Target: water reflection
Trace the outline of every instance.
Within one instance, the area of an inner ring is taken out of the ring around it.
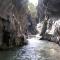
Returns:
[[[45,41],[36,40],[38,39],[34,37],[35,38],[27,39],[29,40],[28,45],[22,47],[17,49],[17,48],[7,51],[3,51],[1,52],[0,50],[0,59],[3,60],[60,60],[60,47],[56,44],[51,42]]]

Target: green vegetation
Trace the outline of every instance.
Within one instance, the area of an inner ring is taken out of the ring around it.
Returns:
[[[36,17],[37,16],[37,12],[36,5],[35,7],[32,3],[28,3],[28,9],[30,12],[32,16],[32,17]]]

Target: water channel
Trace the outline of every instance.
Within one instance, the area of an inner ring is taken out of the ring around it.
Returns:
[[[60,46],[59,46],[56,44],[52,42],[41,40],[36,39],[38,38],[33,37],[29,39],[27,39],[28,41],[28,45],[23,46],[23,47],[11,49],[6,51],[0,51],[0,60],[60,60]]]

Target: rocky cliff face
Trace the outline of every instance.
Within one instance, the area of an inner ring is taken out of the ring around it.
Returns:
[[[33,21],[33,20],[31,15],[28,10],[28,0],[8,0],[4,1],[6,0],[1,0],[0,3],[0,47],[2,48],[6,48],[10,47],[8,48],[12,47],[22,45],[26,42],[27,42],[25,36],[27,36],[29,34],[36,34],[35,24],[32,22],[35,22],[37,20]]]
[[[60,12],[60,6],[59,8],[60,1],[58,0],[59,1],[53,0],[37,0],[39,1],[38,4],[38,15],[41,16],[39,17],[43,19],[44,15],[46,15],[46,14],[50,16],[59,16]],[[47,12],[46,13],[46,11],[47,11]]]
[[[42,35],[42,39],[45,39],[56,42],[60,44],[60,33],[59,35],[60,31],[60,27],[59,23],[60,19],[60,6],[59,8],[60,1],[58,0],[59,1],[53,0],[39,0],[38,8],[38,12],[39,14],[37,15],[41,17],[39,17],[40,21],[40,25],[39,27],[42,27],[40,33]],[[43,24],[42,26],[41,24],[42,22]],[[41,3],[40,4],[40,2],[41,2]],[[42,8],[41,9],[41,7],[42,7]]]
[[[27,21],[26,11],[27,7],[26,4],[27,4],[26,0],[22,1],[24,0],[18,0],[20,1],[15,0],[11,1],[11,0],[4,1],[6,0],[2,1],[2,0],[0,2],[1,3],[0,8],[1,6],[0,11],[0,48],[6,48],[10,47],[8,48],[15,46],[19,45],[17,46],[24,44],[25,40],[26,42],[24,35],[26,33]],[[21,5],[16,5],[19,3]]]

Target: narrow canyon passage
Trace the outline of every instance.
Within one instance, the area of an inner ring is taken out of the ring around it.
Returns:
[[[3,60],[60,60],[60,47],[56,44],[52,42],[39,40],[37,39],[39,38],[33,37],[29,39],[28,40],[28,45],[18,48],[19,49],[15,48],[14,49],[7,51],[3,51],[1,52],[0,50],[0,59]]]
[[[60,45],[59,47],[60,43],[60,0],[56,1],[58,0],[0,0],[0,60],[60,60]],[[42,38],[39,37],[41,36]]]

